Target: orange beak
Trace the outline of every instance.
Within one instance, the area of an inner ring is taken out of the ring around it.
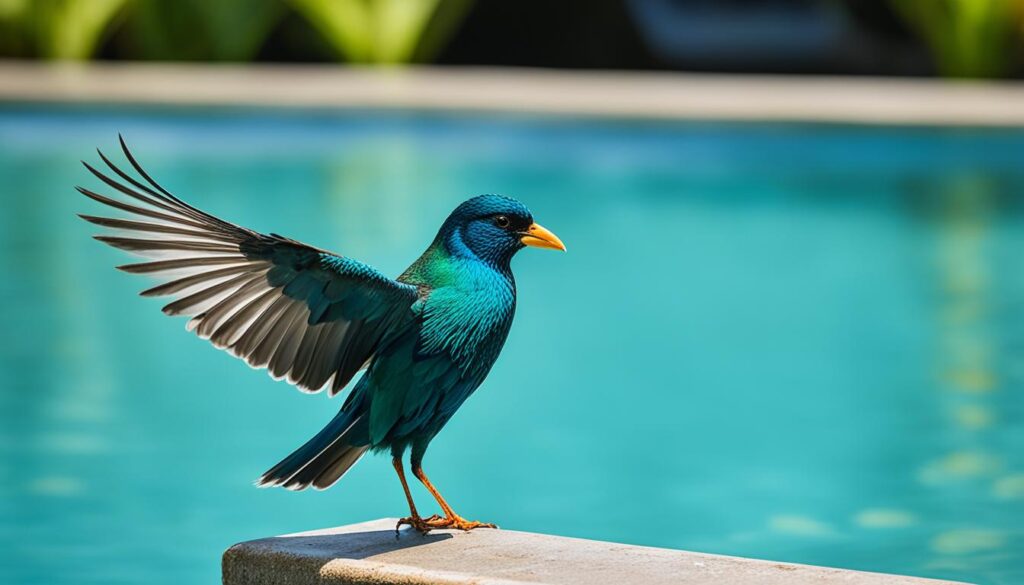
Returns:
[[[558,237],[553,233],[537,223],[533,223],[523,235],[521,241],[524,245],[533,247],[553,249],[562,251],[566,251],[566,247]]]

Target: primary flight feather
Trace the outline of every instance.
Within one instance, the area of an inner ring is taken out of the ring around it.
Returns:
[[[127,219],[81,215],[89,222],[115,230],[114,235],[95,236],[101,242],[147,257],[149,261],[119,266],[122,271],[159,277],[164,282],[142,292],[146,296],[170,296],[175,299],[162,309],[166,314],[189,316],[188,329],[249,363],[308,392],[338,393],[365,367],[335,418],[312,439],[261,476],[258,485],[325,489],[337,481],[368,450],[390,452],[411,510],[400,522],[422,531],[444,527],[467,529],[494,525],[470,521],[456,514],[423,472],[421,462],[431,440],[485,378],[504,344],[515,312],[516,289],[509,261],[524,245],[562,250],[566,248],[554,234],[534,222],[529,210],[516,200],[496,195],[477,196],[453,210],[426,251],[397,279],[389,278],[366,264],[274,234],[264,234],[221,220],[173,196],[146,173],[121,139],[123,154],[139,176],[135,178],[98,153],[112,177],[84,162],[86,168],[120,196],[114,198],[78,186],[85,196],[128,214]],[[406,482],[402,457],[408,450],[412,470],[438,502],[444,516],[420,517]]]

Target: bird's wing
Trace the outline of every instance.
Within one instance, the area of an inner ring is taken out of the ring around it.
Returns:
[[[400,330],[414,319],[410,308],[419,296],[415,286],[395,281],[362,263],[273,234],[265,235],[222,220],[185,203],[157,184],[136,161],[121,139],[123,152],[143,181],[126,174],[100,152],[100,157],[120,180],[108,176],[83,162],[95,176],[125,197],[113,198],[79,187],[79,191],[90,198],[130,214],[126,219],[81,215],[87,221],[123,233],[95,236],[101,242],[150,258],[147,262],[119,266],[125,272],[161,277],[165,282],[141,292],[143,296],[172,296],[176,299],[162,309],[165,314],[191,316],[187,328],[257,368],[267,368],[272,377],[286,378],[301,389],[314,393],[328,386],[333,396],[373,357],[386,337]]]

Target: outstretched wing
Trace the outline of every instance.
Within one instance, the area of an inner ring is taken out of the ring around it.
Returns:
[[[276,379],[285,378],[305,391],[316,392],[327,386],[333,396],[372,358],[384,339],[412,322],[411,305],[419,298],[417,288],[389,278],[365,264],[273,234],[266,235],[229,223],[191,206],[161,187],[144,171],[121,139],[121,146],[128,161],[141,177],[140,181],[120,169],[100,152],[101,159],[120,180],[112,178],[83,162],[94,175],[125,198],[108,197],[78,186],[77,190],[91,199],[130,214],[126,219],[80,215],[88,222],[115,230],[115,234],[94,236],[106,244],[147,257],[150,261],[117,267],[126,272],[161,277],[165,282],[141,292],[143,296],[171,296],[176,299],[163,308],[164,314],[189,316],[188,329],[258,368],[267,368]]]

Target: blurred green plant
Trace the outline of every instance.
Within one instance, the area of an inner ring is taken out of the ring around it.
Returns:
[[[1024,0],[890,0],[894,10],[905,19],[929,47],[939,72],[945,76],[970,78],[1001,77],[1011,73],[1021,60],[1021,48],[1024,41]]]
[[[254,58],[274,26],[286,12],[287,7],[279,0],[134,0],[128,12],[123,42],[130,45],[129,54],[144,59],[243,61]]]
[[[430,60],[457,29],[470,5],[470,0],[291,0],[291,4],[313,25],[341,56],[352,62],[365,63],[388,64]]]
[[[112,22],[125,4],[127,0],[0,0],[0,36],[7,38],[2,45],[5,49],[9,46],[14,50],[8,54],[33,55],[51,59],[83,60],[91,57],[104,36],[110,32]]]
[[[290,12],[299,13],[339,57],[350,62],[384,64],[431,60],[463,20],[473,0],[0,0],[0,55],[76,60],[92,58],[105,40],[114,36],[113,45],[134,58],[186,60],[249,60],[255,58],[284,16]]]

